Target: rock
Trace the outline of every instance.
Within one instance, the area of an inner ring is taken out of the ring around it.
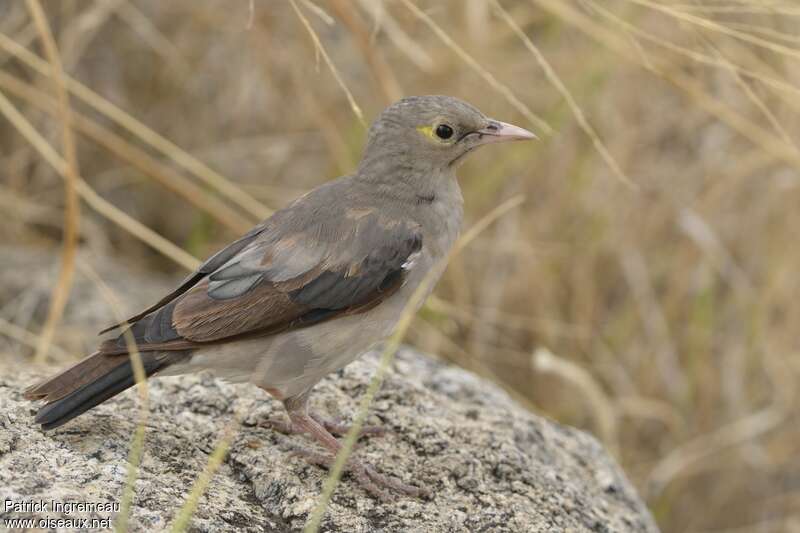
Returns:
[[[650,532],[658,531],[649,513],[621,471],[596,440],[585,433],[545,420],[519,407],[497,386],[466,372],[402,348],[372,406],[368,423],[385,425],[387,434],[360,439],[355,454],[383,471],[431,490],[431,499],[400,498],[387,504],[372,499],[346,474],[340,482],[323,521],[321,531],[365,532],[370,531]],[[129,525],[131,531],[160,530],[169,527],[230,421],[238,416],[242,421],[224,461],[208,487],[191,522],[192,531],[301,531],[316,503],[327,472],[291,454],[291,443],[310,443],[302,436],[285,436],[257,424],[266,418],[282,416],[282,407],[255,386],[228,384],[202,374],[150,380],[145,446]],[[52,502],[82,502],[111,505],[121,500],[127,472],[129,445],[140,415],[137,391],[127,391],[54,431],[45,433],[31,422],[36,406],[21,397],[25,387],[53,370],[5,363],[0,359],[0,522],[15,517],[67,517],[52,510]],[[317,410],[334,418],[351,419],[377,365],[377,354],[370,354],[320,383],[310,403]],[[115,512],[101,509],[68,516],[115,519]],[[48,505],[43,511],[29,507],[40,501]],[[12,511],[11,505],[29,505]]]
[[[582,432],[541,419],[519,408],[492,384],[404,349],[376,398],[370,421],[384,424],[389,430],[384,436],[361,439],[356,454],[384,471],[433,490],[430,500],[402,498],[386,505],[372,499],[348,476],[343,477],[321,528],[327,531],[657,531],[650,516],[624,476],[595,439]],[[191,524],[196,531],[300,531],[317,499],[327,472],[291,455],[288,444],[303,437],[282,435],[256,425],[259,420],[281,415],[281,406],[253,386],[225,384],[205,375],[152,379],[144,458],[139,472],[131,524],[133,531],[167,528],[230,419],[240,412],[243,421],[224,463],[212,481]],[[33,405],[21,398],[23,387],[39,378],[42,372],[9,370],[0,379],[0,500],[119,502],[124,484],[129,443],[138,418],[137,395],[130,390],[57,430],[45,433],[32,424]],[[350,419],[376,366],[377,357],[371,354],[321,383],[311,402],[334,417]],[[2,518],[17,516],[56,516],[48,513],[3,513]]]

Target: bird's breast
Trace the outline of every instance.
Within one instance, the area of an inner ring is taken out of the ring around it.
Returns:
[[[430,204],[421,218],[425,221],[422,223],[424,235],[423,240],[423,250],[427,244],[428,252],[435,259],[446,256],[457,240],[462,226],[463,218],[463,208],[460,192],[457,199],[439,198]]]

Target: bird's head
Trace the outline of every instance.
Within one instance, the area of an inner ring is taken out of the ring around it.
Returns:
[[[443,171],[454,168],[464,160],[464,156],[479,147],[487,144],[507,141],[536,139],[534,134],[522,128],[487,117],[472,105],[457,98],[448,96],[430,95],[403,98],[385,109],[371,126],[361,168],[369,167],[373,170],[382,168],[407,169],[426,171]]]

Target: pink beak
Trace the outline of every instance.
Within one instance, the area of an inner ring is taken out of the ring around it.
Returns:
[[[521,140],[533,140],[539,138],[533,133],[518,126],[491,119],[490,118],[488,126],[476,132],[480,135],[480,144],[485,144]]]

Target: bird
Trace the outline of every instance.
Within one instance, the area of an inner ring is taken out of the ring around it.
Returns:
[[[56,375],[26,389],[27,399],[45,401],[34,417],[43,430],[53,430],[135,384],[129,337],[135,341],[147,378],[206,370],[225,381],[254,383],[284,405],[289,422],[269,421],[273,428],[289,433],[305,433],[323,447],[325,454],[308,452],[308,460],[328,467],[343,445],[333,434],[346,434],[346,425],[328,421],[307,408],[312,388],[325,376],[342,368],[390,336],[411,296],[427,275],[436,281],[445,268],[444,261],[459,236],[463,215],[463,200],[455,172],[469,153],[486,144],[537,138],[531,131],[487,117],[471,104],[451,96],[431,95],[404,97],[381,112],[369,128],[362,158],[353,173],[327,182],[301,196],[207,259],[168,295],[126,321],[102,330],[101,335],[117,330],[90,355]],[[383,499],[394,493],[421,497],[426,491],[351,458],[346,467],[369,494]],[[434,283],[425,283],[428,294]]]

